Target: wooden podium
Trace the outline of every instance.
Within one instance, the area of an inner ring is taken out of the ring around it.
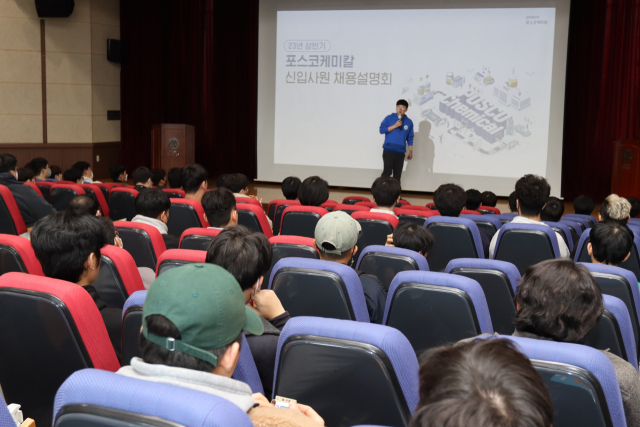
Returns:
[[[157,124],[152,126],[152,168],[161,168],[167,171],[172,168],[177,167],[181,168],[187,164],[195,162],[195,131],[194,126],[183,124]]]
[[[611,192],[622,197],[635,197],[640,198],[640,140],[619,140],[614,143],[614,156],[612,178],[612,185]]]

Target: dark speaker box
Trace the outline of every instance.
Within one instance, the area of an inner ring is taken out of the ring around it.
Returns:
[[[118,63],[122,63],[126,61],[127,53],[127,43],[119,40],[113,39],[107,39],[107,57],[108,61]]]
[[[75,0],[35,0],[36,7],[37,13],[39,18],[58,17],[69,17],[73,13],[75,5]]]

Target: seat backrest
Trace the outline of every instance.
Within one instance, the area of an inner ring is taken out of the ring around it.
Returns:
[[[269,204],[267,210],[267,215],[271,220],[275,226],[276,222],[275,221],[276,209],[279,204],[292,205],[300,205],[300,202],[296,200],[280,199],[273,199]]]
[[[515,329],[514,322],[517,314],[516,305],[514,299],[521,276],[517,268],[512,264],[503,261],[483,259],[463,259],[451,260],[444,271],[447,273],[467,277],[476,281],[482,287],[487,303],[493,327],[495,332],[508,335],[512,334]]]
[[[272,220],[273,226],[273,235],[280,235],[280,230],[282,215],[285,209],[290,206],[301,206],[300,202],[296,200],[281,200],[275,204],[274,211],[274,219]]]
[[[267,272],[264,275],[265,280],[263,280],[262,289],[267,289],[269,284],[268,280],[271,276],[271,273],[276,263],[281,259],[289,257],[319,259],[319,254],[316,248],[314,239],[305,237],[284,235],[271,237],[269,240],[273,252],[271,266]]]
[[[459,216],[462,218],[467,218],[475,222],[479,229],[484,229],[491,237],[502,227],[502,222],[493,214],[479,215],[471,214],[473,215],[465,214]]]
[[[581,228],[579,223],[576,222],[569,219],[561,219],[560,223],[567,225],[567,226],[570,230],[571,235],[572,237],[573,245],[574,249],[577,248],[578,243],[582,233],[582,228]]]
[[[396,205],[399,206],[407,205],[411,205],[412,204],[408,201],[403,199],[400,199],[397,203]]]
[[[135,292],[145,289],[134,259],[129,252],[124,249],[111,245],[105,245],[101,250],[101,262],[99,274],[93,286],[96,288],[101,300],[105,302],[109,307],[121,309],[129,296]]]
[[[243,197],[235,196],[236,204],[250,204],[255,205],[261,208],[262,208],[262,203],[258,200],[255,199],[251,197]]]
[[[180,189],[165,188],[161,190],[171,198],[185,198],[185,191]]]
[[[498,217],[498,218],[502,223],[503,224],[511,222],[518,214],[516,213],[504,213],[496,216]]]
[[[204,392],[165,383],[144,380],[93,369],[86,369],[75,373],[63,383],[55,397],[54,420],[54,427],[90,426],[97,427],[145,427],[150,426],[163,427],[174,426],[197,427],[249,427],[253,425],[248,415],[238,406],[223,398]]]
[[[355,259],[359,259],[360,255],[365,248],[372,245],[385,245],[387,239],[387,235],[392,234],[399,222],[398,218],[393,215],[375,212],[355,212],[350,215],[360,224],[362,230],[357,241],[358,250],[355,255]]]
[[[147,224],[118,221],[113,223],[122,240],[124,249],[130,253],[138,267],[148,267],[155,271],[157,261],[161,254],[166,250],[166,246],[160,232],[154,227]]]
[[[380,325],[312,317],[300,317],[289,320],[281,333],[277,348],[273,390],[275,395],[287,396],[309,405],[322,415],[326,425],[347,426],[363,423],[372,423],[397,426],[407,426],[418,401],[418,362],[408,341],[399,331]]]
[[[499,215],[502,213],[501,212],[498,208],[494,207],[487,206],[481,205],[477,210],[483,214],[495,214]]]
[[[404,271],[397,274],[390,286],[386,303],[383,324],[397,329],[404,334],[412,345],[416,353],[445,344],[452,343],[484,333],[494,334],[491,319],[485,296],[481,286],[474,280],[466,277],[442,273],[418,271]]]
[[[462,211],[461,209],[460,215],[482,215],[480,212],[476,211],[463,209]]]
[[[51,195],[51,190],[54,183],[55,182],[45,181],[37,181],[35,185],[37,186],[40,191],[40,192],[45,199],[50,203],[51,201],[50,197]]]
[[[239,203],[235,206],[238,213],[238,224],[245,226],[255,231],[264,233],[267,238],[273,237],[273,234],[268,222],[266,214],[265,214],[261,205]],[[256,200],[248,198],[250,200]]]
[[[136,216],[135,201],[139,193],[138,191],[131,188],[117,187],[113,187],[110,191],[110,218],[115,221],[122,220],[131,221],[134,216]]]
[[[396,205],[398,206],[394,207],[394,211],[398,216],[399,212],[399,211],[403,211],[407,210],[412,211],[422,211],[433,214],[434,216],[433,211],[431,208],[422,206],[414,205]]]
[[[567,214],[562,217],[564,218],[577,220],[580,222],[585,221],[587,222],[582,224],[588,225],[587,229],[592,227],[598,222],[596,218],[590,215],[578,214],[573,213],[575,214]]]
[[[634,243],[631,249],[629,258],[621,263],[619,267],[627,270],[633,273],[635,277],[640,278],[640,236],[634,233]],[[589,263],[591,262],[591,258],[588,253],[587,245],[590,241],[590,229],[582,233],[580,240],[575,250],[574,260],[577,262]],[[640,282],[638,278],[637,282]]]
[[[462,218],[439,216],[435,216],[427,219],[424,225],[433,235],[437,243],[428,253],[427,260],[432,271],[444,271],[447,265],[452,259],[461,258],[479,258],[484,259],[484,252],[480,233],[476,224],[471,220],[467,218]]]
[[[398,217],[399,221],[409,221],[419,225],[423,226],[427,218],[439,215],[436,212],[429,209],[428,211],[419,210],[415,210],[407,208],[402,208],[400,209],[394,210]]]
[[[0,365],[6,368],[0,370],[0,382],[7,401],[21,403],[23,412],[35,420],[38,425],[50,425],[53,402],[56,391],[65,379],[75,371],[88,367],[116,371],[120,366],[99,311],[89,293],[74,283],[23,273],[12,272],[0,276]]]
[[[21,213],[10,190],[5,185],[0,185],[0,234],[20,235],[27,232],[27,228]]]
[[[209,227],[209,225],[204,219],[204,210],[201,203],[190,199],[171,199],[171,205],[169,213],[169,219],[167,224],[168,228],[168,233],[179,238],[186,229],[196,227]]]
[[[321,207],[328,210],[330,212],[332,212],[333,211],[335,206],[338,205],[338,202],[334,201],[329,201],[329,200],[319,206]]]
[[[503,225],[499,231],[494,251],[494,259],[510,262],[516,266],[522,276],[527,268],[542,261],[560,257],[560,253],[557,240],[557,236],[552,228],[546,225],[540,224],[532,224],[511,223]]]
[[[206,259],[206,251],[183,249],[168,249],[158,259],[156,274],[157,276],[173,268],[192,263],[204,263]]]
[[[561,219],[568,219],[579,223],[583,232],[587,229],[591,228],[590,222],[585,219],[583,215],[573,214],[567,214],[561,217]]]
[[[206,251],[212,239],[220,233],[223,229],[216,228],[212,229],[208,228],[195,227],[187,229],[183,232],[180,238],[179,248],[183,249],[202,250]]]
[[[283,235],[293,235],[313,238],[314,236],[316,226],[321,217],[328,213],[327,209],[311,206],[289,206],[283,211],[281,219],[280,234]]]
[[[103,183],[94,183],[91,185],[95,185],[101,192],[107,204],[110,204],[110,189],[114,187],[112,187],[108,186]]]
[[[41,264],[37,259],[29,240],[19,236],[4,234],[0,234],[0,275],[10,272],[22,272],[40,276],[44,276]]]
[[[342,204],[348,204],[352,205],[358,202],[363,202],[361,201],[368,202],[372,202],[369,198],[361,196],[348,196],[343,199]]]
[[[402,271],[429,271],[429,266],[424,256],[412,250],[405,249],[380,245],[370,245],[364,249],[361,253],[357,263],[356,269],[372,275],[379,279],[385,291],[387,291],[396,274]]]
[[[331,211],[343,211],[351,215],[352,213],[361,211],[364,212],[369,212],[371,208],[370,208],[366,206],[351,204],[338,204],[333,206],[333,210]]]
[[[541,221],[551,227],[555,232],[561,235],[570,252],[574,251],[573,250],[573,240],[570,228],[567,224],[561,222]]]
[[[15,427],[15,422],[13,419],[11,414],[8,409],[7,404],[3,398],[3,397],[0,393],[0,427]]]
[[[102,212],[103,216],[110,217],[110,212],[108,200],[104,196],[101,188],[94,184],[83,184],[79,186],[84,189],[86,193],[93,195],[96,199],[99,205]]]
[[[434,202],[430,202],[425,205],[425,206],[433,210],[437,210],[437,208]]]
[[[52,186],[51,193],[51,204],[57,211],[61,211],[65,210],[71,200],[77,195],[82,195],[86,194],[85,190],[81,186],[81,185],[76,184],[56,183]]]
[[[289,257],[281,259],[274,265],[269,282],[269,288],[276,293],[282,304],[292,317],[301,316],[313,316],[370,322],[363,289],[360,280],[356,272],[348,266],[333,262],[311,259]]]
[[[42,192],[39,187],[35,184],[30,182],[25,182],[22,184],[30,187],[40,196],[44,198],[44,196]]]
[[[368,207],[372,209],[377,208],[377,204],[374,202],[370,202],[360,201],[362,202],[357,202],[353,205],[358,206],[363,206]]]

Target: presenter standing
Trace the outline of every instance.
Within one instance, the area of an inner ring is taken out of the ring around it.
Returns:
[[[413,156],[413,141],[414,137],[413,124],[412,120],[405,115],[408,108],[408,102],[402,99],[397,101],[396,106],[396,113],[388,115],[382,122],[380,126],[380,133],[385,134],[385,138],[383,146],[383,168],[382,177],[388,177],[393,175],[400,182],[406,151],[406,145],[409,145],[409,153],[406,159],[411,160]]]

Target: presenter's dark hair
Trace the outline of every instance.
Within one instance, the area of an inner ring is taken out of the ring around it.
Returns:
[[[109,167],[109,175],[114,182],[118,181],[120,175],[126,172],[126,169],[124,165],[118,164],[116,164]]]
[[[546,221],[558,222],[561,218],[564,213],[564,203],[559,199],[555,197],[549,197],[549,198],[544,208],[541,213],[541,220]]]
[[[434,202],[438,211],[439,211],[441,216],[458,217],[465,206],[467,197],[464,190],[458,185],[450,183],[441,185],[434,193]]]
[[[515,191],[509,195],[508,202],[511,213],[517,213],[518,211],[516,202],[517,200],[517,195]]]
[[[630,202],[631,206],[630,217],[632,218],[636,218],[640,213],[640,200],[634,197],[627,197],[627,200]]]
[[[492,192],[490,191],[486,191],[482,193],[482,205],[485,206],[491,207],[495,207],[497,203],[497,196]]]
[[[285,199],[289,200],[293,200],[297,199],[298,195],[298,191],[301,184],[301,180],[296,177],[291,176],[284,179],[281,186],[282,191]]]
[[[523,216],[536,216],[541,212],[549,197],[550,191],[550,186],[544,178],[538,175],[528,174],[518,180],[515,187],[517,200],[519,201],[520,210]]]
[[[151,171],[152,175],[152,182],[154,186],[158,186],[161,180],[162,181],[167,175],[167,174],[165,170],[161,168],[156,168],[158,169],[154,169]]]
[[[589,197],[585,195],[580,195],[574,200],[573,205],[576,214],[591,215],[595,207],[593,200]]]
[[[139,183],[144,184],[150,179],[152,179],[152,172],[146,167],[138,167],[138,168],[134,170],[132,174],[132,178],[134,185],[138,184]]]
[[[329,193],[328,182],[318,176],[312,176],[307,178],[302,182],[298,191],[298,198],[301,204],[301,205],[312,206],[319,206],[327,201],[329,197]]]
[[[409,221],[401,221],[397,227],[393,230],[393,243],[395,247],[410,250],[421,253],[426,256],[434,243],[434,238],[431,232],[425,227]]]
[[[223,187],[221,188],[217,188],[207,192],[203,197],[201,202],[209,223],[213,227],[224,227],[229,223],[232,213],[236,208],[236,201],[234,195],[229,189]]]
[[[78,169],[83,172],[89,169],[90,168],[90,164],[88,162],[84,161],[79,161],[72,165],[72,168],[74,168]]]
[[[482,194],[476,189],[470,189],[465,192],[467,199],[465,205],[466,209],[476,211],[480,206],[482,202]]]
[[[167,174],[167,178],[168,182],[170,188],[174,189],[178,189],[182,187],[182,185],[180,179],[181,172],[181,168],[175,167],[169,170]]]
[[[394,207],[401,193],[401,187],[400,183],[397,179],[389,177],[379,177],[372,183],[371,192],[374,200],[378,206],[385,207]]]
[[[227,176],[224,180],[225,186],[234,193],[238,193],[243,190],[248,188],[249,184],[249,180],[245,174],[239,173],[235,173]]]
[[[396,106],[401,105],[406,107],[407,108],[409,107],[408,102],[406,100],[402,99],[401,99],[397,101]]]
[[[47,159],[40,157],[38,157],[31,160],[30,165],[31,168],[34,172],[36,176],[40,174],[44,168],[45,170],[48,164],[48,163]]]
[[[3,154],[1,155],[0,156],[0,173],[9,172],[16,170],[17,163],[17,159],[14,156],[10,154]]]
[[[626,225],[622,225],[614,221],[598,222],[591,228],[590,235],[590,242],[592,246],[593,257],[599,262],[615,266],[621,264],[630,252],[633,245],[634,237],[632,232]]]
[[[157,189],[149,189],[139,193],[135,200],[135,206],[136,214],[156,219],[161,215],[161,213],[169,210],[171,206],[171,202],[169,196],[161,190]]]
[[[63,173],[63,181],[69,181],[75,184],[78,180],[82,178],[82,171],[76,168],[70,168]]]
[[[181,171],[180,180],[184,191],[188,194],[192,194],[197,192],[201,184],[208,179],[208,173],[206,169],[202,166],[196,163],[192,163],[184,166]]]

